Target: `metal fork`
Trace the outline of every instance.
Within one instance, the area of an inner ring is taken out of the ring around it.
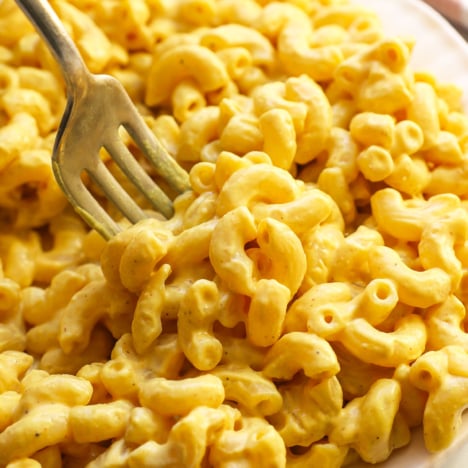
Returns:
[[[77,48],[47,0],[16,0],[17,5],[21,8],[45,41],[61,68],[66,85],[67,103],[55,142],[52,158],[52,167],[57,182],[76,211],[90,226],[98,231],[106,240],[120,231],[120,227],[95,199],[82,181],[81,176],[85,171],[102,190],[107,198],[133,223],[148,217],[111,174],[99,156],[100,149],[104,147],[124,173],[149,201],[154,208],[168,218],[173,214],[172,201],[156,184],[136,160],[119,136],[119,130],[122,125],[146,157],[154,167],[157,172],[177,194],[189,189],[189,176],[167,152],[146,124],[119,81],[108,75],[93,75],[87,68]]]

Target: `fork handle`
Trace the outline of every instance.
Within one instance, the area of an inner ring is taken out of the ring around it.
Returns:
[[[87,68],[76,46],[67,32],[63,24],[47,0],[15,0],[17,4],[29,19],[48,46],[60,66],[68,91],[71,92],[75,91],[89,73]]]

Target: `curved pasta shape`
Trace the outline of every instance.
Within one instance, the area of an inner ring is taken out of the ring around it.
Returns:
[[[384,321],[398,304],[399,299],[397,289],[393,281],[386,279],[374,279],[369,282],[356,300],[357,304],[355,315],[365,318],[371,325],[378,325]]]
[[[69,375],[49,375],[44,371],[45,375],[29,373],[29,380],[23,379],[24,390],[17,407],[15,421],[0,434],[0,464],[5,466],[14,459],[27,457],[48,446],[64,442],[69,438],[69,418],[70,408],[77,405],[85,405],[90,401],[92,394],[92,387],[89,382],[81,378]]]
[[[337,127],[332,127],[330,130],[329,135],[326,141],[326,149],[328,153],[328,156],[325,167],[330,168],[338,168],[342,171],[347,182],[349,183],[355,180],[358,175],[358,161],[359,147],[348,130]]]
[[[380,331],[364,319],[358,318],[350,321],[337,337],[350,352],[364,362],[366,362],[386,367],[396,367],[401,364],[409,362],[417,358],[423,353],[426,342],[426,329],[423,321],[420,316],[413,314],[408,314],[398,321],[395,330],[389,333]]]
[[[89,405],[84,406],[78,405],[70,409],[69,420],[70,430],[73,437],[78,443],[88,443],[121,438],[125,433],[133,406],[130,402],[123,400],[118,400],[108,403]]]
[[[69,407],[61,404],[50,404],[48,405],[39,405],[35,408],[27,415],[6,428],[0,435],[0,465],[7,466],[13,459],[25,458],[50,445],[62,443],[66,441],[69,433],[68,423]]]
[[[131,411],[125,436],[125,441],[131,444],[135,444],[137,446],[143,445],[148,439],[154,440],[158,443],[162,443],[167,440],[171,427],[168,419],[155,413],[151,409],[140,407],[134,407]]]
[[[252,296],[245,325],[247,336],[252,344],[263,347],[273,345],[281,335],[288,302],[291,296],[291,292],[287,287],[280,283],[275,279],[260,279],[256,284],[255,291]]]
[[[465,331],[463,325],[466,315],[466,310],[464,305],[457,296],[451,295],[441,304],[430,308],[426,311],[424,317],[426,324],[428,337],[427,338],[427,345],[430,350],[438,350],[450,345],[457,345],[468,351],[468,335]]]
[[[206,105],[206,100],[204,96],[200,91],[196,83],[191,79],[186,79],[179,82],[174,89],[171,98],[173,113],[177,121],[183,122],[200,109],[204,108]]]
[[[401,389],[402,395],[400,403],[399,412],[407,423],[410,428],[421,425],[423,421],[424,410],[427,402],[427,392],[415,386],[411,380],[411,371],[412,365],[403,364],[394,370],[392,378],[395,379],[399,384]]]
[[[185,229],[197,226],[211,220],[215,215],[217,194],[212,192],[205,192],[199,195],[186,210],[183,217],[183,225]]]
[[[255,65],[270,66],[274,63],[274,51],[273,47],[268,39],[255,29],[239,24],[225,24],[209,30],[201,35],[200,44],[214,51],[235,47],[242,47],[248,50],[252,58]]]
[[[26,347],[26,338],[22,329],[22,325],[15,317],[13,320],[5,321],[0,325],[0,352],[11,350],[24,350]]]
[[[405,264],[397,252],[385,246],[379,246],[372,248],[369,254],[369,263],[370,273],[373,278],[390,278],[396,285],[400,301],[411,306],[425,308],[444,301],[450,293],[452,288],[452,283],[451,276],[443,270],[437,267],[422,271],[417,271],[412,269]]]
[[[255,164],[237,171],[225,182],[219,193],[217,211],[217,216],[222,216],[238,207],[246,207],[251,208],[256,202],[279,203],[285,203],[296,199],[299,193],[299,186],[293,177],[287,172],[283,170],[267,164]]]
[[[433,222],[433,220],[444,216],[449,212],[460,207],[460,199],[456,196],[450,193],[435,195],[430,198],[426,201],[416,199],[414,200],[404,200],[402,196],[396,189],[386,188],[373,193],[375,194],[371,198],[371,202],[373,215],[380,229],[397,238],[409,241],[419,241],[424,227],[427,222]]]
[[[333,279],[333,271],[335,266],[336,252],[342,245],[344,240],[344,236],[341,227],[334,224],[322,224],[302,235],[302,240],[306,254],[307,264],[307,268],[303,284],[301,287],[301,292],[305,292],[312,287],[319,284],[328,282]]]
[[[425,155],[426,160],[436,164],[459,165],[463,163],[463,151],[458,137],[454,134],[447,131],[441,130],[438,135],[436,142],[432,147],[428,149]]]
[[[221,379],[213,375],[207,374],[201,376],[179,380],[170,380],[163,378],[155,378],[146,380],[140,387],[139,397],[142,405],[151,409],[162,415],[185,415],[200,405],[212,408],[216,408],[220,406],[225,398],[225,394]]]
[[[167,250],[171,243],[172,239],[171,233],[165,230],[155,231],[157,230],[141,229],[127,245],[121,256],[119,266],[119,270],[121,281],[124,287],[132,292],[140,292],[148,281],[158,261],[166,254]]]
[[[202,463],[208,448],[216,439],[218,435],[226,431],[232,430],[239,419],[239,411],[226,405],[222,405],[218,408],[211,408],[201,407],[195,409],[176,423],[171,429],[166,445],[170,447],[173,453],[178,453],[180,458],[179,465],[184,466],[194,463],[198,465]],[[169,459],[166,457],[161,460]]]
[[[266,376],[270,378],[285,380],[291,380],[298,371],[303,370],[305,375],[317,381],[322,381],[335,375],[339,370],[339,364],[335,354],[329,343],[325,340],[311,333],[295,332],[291,332],[282,336],[270,349],[265,358],[265,365],[262,372]]]
[[[310,76],[303,74],[297,77],[292,77],[287,80],[285,84],[285,98],[291,100],[306,103],[308,107],[306,120],[303,131],[297,138],[297,153],[294,160],[301,165],[311,161],[325,149],[330,133],[332,125],[332,108],[322,88]]]
[[[248,74],[250,70],[254,69],[252,56],[246,48],[242,47],[230,47],[232,48],[223,49],[217,52],[217,56],[222,60],[226,67],[227,72],[231,79],[235,80],[241,83],[243,78]]]
[[[301,134],[304,128],[308,112],[308,108],[307,104],[298,100],[291,100],[286,97],[286,83],[280,82],[273,82],[261,85],[255,88],[252,92],[252,97],[255,113],[260,116],[270,110],[281,109],[287,111],[291,116],[296,134]]]
[[[332,421],[339,415],[343,405],[343,393],[338,379],[334,376],[317,383],[312,379],[297,379],[280,387],[283,403],[280,411],[271,417],[270,420],[285,442],[287,447],[300,446],[309,446],[327,435],[333,427]],[[302,411],[296,411],[302,407]]]
[[[392,173],[385,178],[385,182],[391,187],[396,189],[405,194],[415,197],[425,192],[431,178],[431,173],[424,159],[415,155],[412,157],[406,154],[402,154],[394,158],[394,167]]]
[[[419,125],[411,120],[403,120],[395,124],[394,141],[391,150],[393,155],[407,154],[410,155],[419,151],[423,144],[424,136]]]
[[[352,194],[349,186],[346,181],[346,177],[345,173],[341,167],[328,167],[323,169],[318,178],[317,183],[318,188],[328,194],[335,202],[342,214],[343,218],[346,223],[352,223],[357,214],[357,210],[354,198]]]
[[[436,143],[440,130],[440,123],[437,111],[437,96],[434,88],[429,83],[419,82],[414,84],[413,98],[408,109],[408,118],[418,124],[422,131],[424,139],[422,146],[423,150],[430,148]]]
[[[16,229],[27,229],[44,225],[45,219],[50,219],[62,213],[67,203],[66,199],[55,181],[50,162],[50,151],[39,147],[32,149],[27,149],[22,145],[31,141],[30,137],[26,137],[26,141],[22,143],[17,141],[16,137],[9,143],[9,136],[4,134],[7,139],[4,143],[18,145],[13,152],[16,156],[8,165],[8,170],[0,171],[0,201],[12,220],[12,226]],[[26,187],[31,187],[33,190],[29,197],[23,199],[17,195]],[[16,131],[13,125],[8,131]],[[17,124],[23,125],[19,117]],[[33,142],[35,136],[31,135]],[[22,131],[27,130],[23,126]],[[20,152],[16,153],[19,148]],[[0,148],[0,156],[2,151]]]
[[[154,273],[146,284],[139,297],[135,308],[132,323],[132,334],[134,337],[134,343],[136,351],[140,354],[148,350],[149,347],[158,337],[162,331],[161,317],[163,310],[165,299],[165,282],[170,274],[171,270],[169,265],[164,264]]]
[[[382,235],[377,230],[361,225],[355,231],[343,238],[343,241],[337,245],[331,275],[334,281],[347,281],[363,285],[369,282],[369,265],[368,252],[372,247],[385,245]]]
[[[295,233],[300,235],[314,228],[327,219],[331,212],[334,203],[330,196],[319,190],[311,189],[306,190],[295,199],[289,202],[281,203],[256,203],[252,208],[252,212],[257,222],[265,218],[272,218],[286,224]]]
[[[19,156],[22,151],[33,148],[39,142],[39,133],[37,123],[32,115],[22,112],[14,115],[8,124],[4,125],[0,128],[0,167],[2,170],[12,161]]]
[[[255,346],[248,341],[247,342],[241,338],[233,337],[227,333],[222,335],[223,343],[223,358],[220,364],[248,366],[255,370],[258,370],[262,367],[265,355],[269,348]]]
[[[106,279],[111,283],[118,284],[131,291],[137,292],[141,291],[151,274],[156,264],[166,253],[171,244],[172,234],[169,230],[162,226],[159,220],[147,219],[140,224],[123,231],[108,242],[103,250],[101,258],[102,270]]]
[[[251,159],[249,154],[240,157],[234,153],[222,150],[217,159],[215,169],[214,178],[216,186],[219,191],[228,179],[237,171],[240,169],[246,168],[252,165],[253,161]],[[263,162],[267,164],[270,162],[268,157],[265,153],[266,158]],[[258,155],[258,152],[254,153]]]
[[[274,165],[287,170],[291,167],[295,157],[297,148],[294,124],[290,115],[286,110],[280,109],[272,109],[262,114],[259,120],[260,128],[263,135],[263,151],[269,155]]]
[[[357,158],[357,164],[361,172],[368,181],[375,182],[382,181],[391,176],[395,168],[394,161],[389,151],[381,147],[372,145],[360,152]]]
[[[356,98],[356,105],[360,110],[381,113],[392,114],[408,107],[412,100],[412,83],[404,73],[394,73],[390,72],[387,66],[375,60],[369,70],[369,73],[357,89]]]
[[[189,288],[185,297],[181,304],[178,315],[178,324],[179,343],[187,359],[199,370],[206,371],[213,369],[221,360],[223,350],[221,342],[216,338],[213,332],[213,324],[217,316],[219,296],[216,284],[207,280],[199,279]]]
[[[410,379],[415,386],[429,393],[428,400],[424,412],[423,424],[425,429],[424,434],[425,444],[429,451],[436,452],[448,447],[461,423],[461,415],[468,402],[468,377],[466,373],[466,366],[468,362],[468,353],[457,345],[449,345],[438,351],[427,352],[416,361],[411,368]]]
[[[223,63],[216,55],[216,54],[205,47],[194,44],[184,44],[168,50],[155,60],[149,72],[145,100],[146,104],[150,106],[155,106],[164,103],[169,99],[176,85],[182,81],[190,78],[195,81],[203,93],[222,89],[228,86],[230,80]]]
[[[408,64],[410,57],[412,45],[398,38],[383,38],[376,46],[375,54],[378,60],[389,68],[393,72],[399,73],[404,72],[405,68]]]
[[[284,443],[279,435],[272,426],[264,418],[254,417],[243,418],[243,422],[242,426],[238,431],[232,430],[224,431],[215,441],[210,450],[209,461],[213,466],[220,465],[223,463],[236,464],[240,460],[245,459],[247,453],[251,460],[255,460],[254,463],[261,463],[261,461],[267,459],[275,466],[284,466],[286,454],[286,450]]]
[[[251,259],[247,255],[245,251],[245,244],[255,239],[257,232],[253,217],[245,206],[241,206],[225,214],[218,222],[213,232],[209,249],[210,260],[216,272],[230,287],[233,291],[241,294],[252,295],[254,288],[254,265]]]
[[[190,161],[194,162],[199,161],[202,150],[208,144],[219,137],[219,132],[218,125],[220,110],[215,106],[208,106],[202,108],[193,114],[181,125],[180,130],[179,145],[176,158],[180,161]]]
[[[259,414],[264,416],[275,414],[281,409],[283,402],[282,396],[272,382],[250,368],[236,365],[225,365],[223,366],[217,366],[213,373],[222,380],[225,391],[225,397],[227,401],[233,401],[247,408],[254,414]]]
[[[454,290],[459,286],[462,275],[462,263],[457,257],[454,249],[456,245],[463,244],[468,236],[468,215],[465,209],[455,209],[446,215],[445,219],[443,218],[432,223],[428,223],[422,233],[418,248],[422,266],[427,269],[436,267],[440,268],[452,277],[452,289]]]
[[[104,280],[89,283],[81,290],[74,295],[74,301],[71,302],[64,311],[60,320],[61,332],[58,339],[61,347],[65,352],[69,353],[73,351],[83,351],[87,346],[89,342],[91,333],[97,322],[103,318],[106,312],[106,307],[110,303],[107,301],[103,303],[102,298],[111,294]]]
[[[384,279],[374,279],[369,282],[363,290],[352,299],[345,302],[334,297],[332,302],[318,303],[314,300],[313,311],[310,311],[307,323],[307,330],[325,338],[332,339],[339,338],[339,333],[346,328],[354,328],[351,322],[358,318],[363,319],[372,326],[376,326],[383,322],[390,314],[398,303],[398,296],[396,286],[392,281]]]
[[[20,380],[33,362],[33,357],[20,351],[8,350],[0,353],[0,374],[1,381],[0,391],[1,393],[12,390],[17,390],[20,385]]]
[[[283,66],[289,74],[298,76],[303,73],[309,74],[316,81],[331,79],[336,68],[343,58],[341,51],[337,46],[327,46],[314,48],[310,46],[310,40],[312,36],[312,27],[308,16],[303,10],[293,5],[283,5],[273,3],[264,8],[263,14],[260,18],[260,30],[268,36],[276,39],[278,44],[278,54]]]
[[[100,372],[102,381],[110,393],[118,395],[122,398],[122,389],[129,389],[133,386],[131,394],[138,391],[138,387],[135,388],[135,384],[148,379],[147,368],[151,369],[151,376],[156,376],[168,379],[176,379],[180,371],[184,361],[184,355],[175,334],[169,334],[160,337],[154,345],[147,351],[143,354],[138,354],[135,349],[131,333],[125,333],[119,338],[114,347],[112,354],[112,359],[104,366]]]
[[[441,195],[448,192],[455,194],[458,196],[465,196],[468,192],[468,184],[467,182],[468,168],[464,165],[451,166],[447,165],[441,165],[436,167],[435,167],[431,174],[430,181],[426,187],[425,192],[431,195]]]
[[[265,218],[259,222],[257,229],[257,242],[259,246],[258,252],[259,256],[258,261],[258,268],[260,276],[268,278],[272,278],[284,285],[290,290],[290,298],[294,296],[302,282],[306,271],[306,257],[300,240],[297,236],[288,226],[281,222],[271,218]]]
[[[363,112],[355,115],[350,122],[350,135],[363,146],[369,146],[374,145],[388,149],[393,146],[395,127],[394,119],[390,115],[374,113],[375,112]]]
[[[329,436],[330,442],[339,445],[347,444],[355,449],[364,460],[370,463],[375,463],[385,460],[394,448],[407,444],[410,436],[409,430],[403,421],[398,419],[397,411],[401,397],[401,390],[398,383],[392,379],[380,379],[375,382],[367,393],[362,397],[356,398],[346,405],[337,419],[334,427]],[[403,440],[397,441],[395,437],[397,430],[404,431]]]
[[[316,81],[325,81],[331,78],[334,72],[343,59],[342,51],[337,47],[332,45],[313,49],[308,44],[308,36],[310,31],[305,30],[303,35],[298,35],[298,25],[292,23],[284,28],[281,33],[279,39],[279,54],[284,66],[288,72],[294,75],[298,75],[302,73],[307,73],[313,77]]]
[[[221,133],[219,138],[220,146],[224,149],[240,155],[243,155],[252,151],[260,151],[263,146],[263,135],[260,129],[258,119],[250,114],[240,113],[234,115],[228,120]]]
[[[35,118],[40,134],[45,135],[52,131],[56,124],[58,117],[52,113],[51,105],[47,99],[40,93],[33,89],[11,88],[6,90],[2,96],[2,107],[13,119],[16,114],[27,113],[31,115]]]
[[[186,229],[176,236],[176,241],[169,246],[166,254],[160,261],[168,264],[175,270],[187,265],[200,263],[208,257],[213,232],[217,224],[217,220],[211,219],[207,221]]]
[[[313,286],[291,304],[286,317],[284,326],[286,332],[297,331],[310,331],[315,334],[314,326],[310,320],[315,320],[315,312],[322,305],[329,305],[336,302],[350,301],[353,298],[351,286],[347,283],[337,282],[332,283],[318,284]]]

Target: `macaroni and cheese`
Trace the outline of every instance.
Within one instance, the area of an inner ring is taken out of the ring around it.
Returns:
[[[411,429],[422,425],[428,451],[443,451],[454,440],[468,397],[467,287],[468,283],[468,117],[462,113],[459,90],[409,66],[413,40],[386,36],[375,13],[344,0],[50,0],[92,72],[112,74],[121,81],[156,136],[190,176],[191,189],[174,200],[175,215],[169,220],[154,212],[136,226],[118,218],[124,230],[108,241],[87,228],[70,208],[53,177],[49,158],[66,99],[63,80],[48,50],[12,0],[2,0],[0,10],[0,467],[114,467],[341,467],[359,461],[380,463],[411,441]],[[103,149],[100,156],[121,184],[148,209]],[[139,153],[128,134],[121,133],[127,147],[157,182],[163,185]],[[119,216],[84,173],[85,182],[114,218]]]

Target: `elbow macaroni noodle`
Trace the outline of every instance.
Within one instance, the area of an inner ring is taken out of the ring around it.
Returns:
[[[426,447],[433,452],[447,448],[456,436],[462,411],[468,403],[468,336],[466,328],[468,261],[468,118],[461,110],[459,90],[409,66],[413,41],[385,36],[376,15],[345,0],[51,0],[92,72],[114,74],[124,85],[150,127],[170,153],[190,174],[191,190],[174,200],[175,214],[169,221],[156,215],[131,227],[122,219],[123,231],[107,242],[87,230],[71,210],[51,174],[50,155],[66,99],[62,78],[50,54],[12,0],[3,0],[0,11],[0,467],[49,467],[340,467],[362,460],[377,464],[411,441],[411,429],[422,425]],[[140,201],[104,151],[101,156],[115,177]],[[121,135],[138,161],[145,165],[128,135]],[[98,199],[102,194],[84,177]]]

